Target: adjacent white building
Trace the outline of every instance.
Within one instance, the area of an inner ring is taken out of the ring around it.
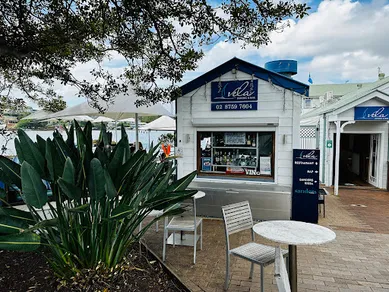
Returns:
[[[321,181],[327,186],[333,186],[337,195],[339,185],[370,185],[380,188],[387,188],[388,176],[387,163],[388,159],[388,132],[389,110],[389,80],[381,73],[378,81],[370,83],[360,84],[311,86],[311,92],[319,92],[319,106],[302,114],[302,127],[306,127],[309,122],[317,128],[317,146],[321,151]],[[320,91],[320,87],[325,90]]]

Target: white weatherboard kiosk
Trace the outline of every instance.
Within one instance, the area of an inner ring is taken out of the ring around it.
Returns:
[[[292,149],[300,147],[299,128],[302,96],[308,96],[309,86],[294,80],[290,76],[297,71],[297,62],[286,60],[273,62],[268,66],[269,70],[236,58],[233,58],[181,87],[182,95],[176,102],[177,121],[177,154],[181,156],[178,160],[178,178],[196,170],[197,176],[189,187],[204,191],[207,195],[198,203],[198,215],[221,217],[221,206],[246,200],[250,202],[254,219],[290,219],[292,176]]]

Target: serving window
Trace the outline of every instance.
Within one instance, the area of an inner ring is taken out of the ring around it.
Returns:
[[[274,170],[275,132],[198,132],[197,161],[197,168],[199,176],[223,176],[230,177],[265,178],[270,179],[274,178]]]

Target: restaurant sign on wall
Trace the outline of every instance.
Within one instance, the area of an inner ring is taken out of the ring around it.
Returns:
[[[389,120],[389,107],[387,106],[371,106],[369,107],[355,107],[354,110],[354,120]]]
[[[258,80],[232,80],[234,81],[216,82],[211,82],[211,110],[216,111],[257,110],[258,90]]]

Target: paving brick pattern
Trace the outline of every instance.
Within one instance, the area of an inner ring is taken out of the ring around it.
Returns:
[[[357,197],[353,191],[342,196],[342,189],[339,197],[328,196],[326,204],[327,209],[326,218],[320,220],[320,224],[332,228],[337,234],[336,241],[325,245],[315,246],[298,247],[298,291],[389,291],[389,237],[388,226],[385,230],[384,220],[379,220],[379,213],[386,214],[389,197],[384,197],[383,191],[365,194],[370,196],[369,205],[373,212],[365,214],[366,211],[349,207],[351,198],[355,201]],[[193,254],[193,247],[168,246],[166,263],[179,277],[191,291],[205,291],[210,292],[223,291],[225,268],[225,238],[222,220],[206,219],[204,223],[204,234],[203,251],[198,250],[196,266],[192,264]],[[260,291],[260,269],[256,266],[253,280],[249,280],[250,263],[232,256],[231,270],[232,274],[228,291]],[[146,243],[158,256],[162,257],[162,230],[157,233],[151,228],[146,235]],[[273,265],[265,267],[265,291],[278,291],[273,279]],[[231,245],[235,246],[250,241],[250,232],[231,235]],[[257,236],[256,242],[272,245],[274,244]],[[379,200],[383,198],[383,202]]]
[[[366,226],[368,226],[367,232],[376,232],[389,234],[389,192],[376,189],[373,188],[369,189],[345,188],[341,188],[339,192],[339,197],[330,196],[340,201],[340,207],[356,218]],[[331,192],[332,192],[332,189],[327,189]]]

